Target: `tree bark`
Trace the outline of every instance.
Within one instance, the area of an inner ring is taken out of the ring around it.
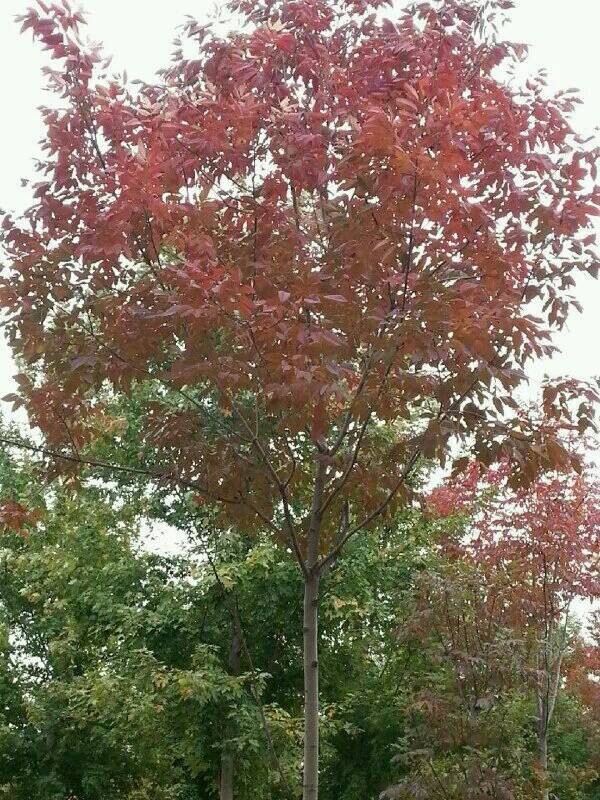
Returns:
[[[548,781],[548,747],[547,732],[545,732],[540,734],[538,743],[539,751],[539,757],[540,765],[544,780]],[[542,800],[549,800],[550,792],[548,786],[545,786],[542,795]]]
[[[319,786],[319,683],[318,634],[319,590],[321,573],[319,565],[320,536],[321,532],[321,511],[326,472],[326,466],[324,460],[317,456],[311,516],[307,539],[306,568],[304,579],[303,644],[304,686],[305,703],[304,710],[304,753],[303,776],[303,800],[318,800]]]
[[[233,800],[234,796],[234,771],[235,767],[233,754],[229,750],[225,749],[222,754],[220,784],[220,800]]]
[[[567,607],[558,645],[558,653],[552,660],[549,641],[550,637],[547,626],[544,641],[544,664],[545,684],[538,692],[538,713],[539,719],[538,742],[538,751],[541,771],[546,784],[549,780],[548,759],[548,737],[560,689],[562,666],[567,644],[570,602]],[[550,794],[550,786],[545,786],[542,793],[542,800],[549,800]]]
[[[229,746],[225,744],[223,750],[221,759],[220,790],[219,796],[220,800],[234,800],[235,762],[235,758],[234,754]],[[234,621],[231,646],[229,658],[229,670],[232,675],[239,675],[240,669],[241,638],[237,623]]]
[[[304,745],[303,800],[318,800],[319,772],[319,675],[318,652],[318,617],[319,575],[309,575],[305,581],[304,592],[304,617],[303,621],[304,639],[304,689],[305,703],[304,714],[305,718]]]

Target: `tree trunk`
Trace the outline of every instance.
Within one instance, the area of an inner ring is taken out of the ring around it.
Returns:
[[[222,754],[220,784],[220,800],[233,800],[234,796],[234,755],[227,749],[225,749]]]
[[[548,782],[548,749],[547,734],[545,733],[540,735],[538,743],[539,753],[539,758],[541,770],[545,782]],[[542,795],[542,800],[549,800],[549,787],[545,785]]]
[[[560,689],[562,666],[567,644],[570,602],[566,608],[563,626],[559,634],[558,647],[558,653],[552,658],[549,641],[550,637],[547,625],[544,640],[544,664],[545,684],[538,693],[538,713],[539,719],[538,742],[538,751],[541,771],[545,782],[549,783],[548,758],[548,737]],[[542,800],[549,800],[550,794],[550,786],[545,786],[542,795]]]
[[[304,693],[305,697],[304,718],[305,725],[304,738],[303,800],[318,800],[319,764],[319,675],[318,652],[318,617],[319,575],[309,574],[305,580],[304,593],[304,616],[303,620],[304,642]]]
[[[221,763],[220,786],[219,800],[234,800],[235,759],[234,754],[226,743],[222,751]],[[241,641],[240,632],[238,628],[237,622],[234,621],[232,639],[229,660],[229,670],[232,675],[239,675],[240,671],[240,661]]]
[[[317,456],[310,523],[307,540],[306,561],[304,575],[303,645],[304,687],[304,752],[303,775],[303,800],[318,800],[319,784],[319,672],[318,651],[319,591],[321,572],[319,561],[322,503],[327,468],[324,460]]]

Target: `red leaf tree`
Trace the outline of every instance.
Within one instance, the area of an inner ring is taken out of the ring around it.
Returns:
[[[351,538],[408,499],[408,479],[422,457],[445,459],[450,439],[470,437],[479,458],[488,462],[513,452],[524,476],[570,458],[545,432],[517,419],[514,395],[530,359],[551,353],[551,328],[562,326],[574,301],[569,294],[578,270],[597,271],[589,220],[598,212],[599,192],[590,179],[597,156],[573,133],[567,118],[577,98],[571,93],[550,94],[541,76],[522,84],[508,80],[526,49],[493,36],[495,21],[512,2],[424,1],[391,22],[374,13],[383,0],[238,0],[230,4],[241,24],[227,35],[189,20],[172,62],[155,85],[130,86],[125,78],[109,77],[99,49],[81,43],[79,16],[63,5],[39,3],[21,19],[54,59],[47,76],[58,101],[44,112],[45,135],[34,204],[22,220],[5,219],[3,241],[11,263],[0,290],[12,346],[30,368],[20,379],[20,396],[46,437],[49,457],[78,461],[105,392],[129,392],[133,384],[151,380],[157,389],[140,436],[156,452],[156,462],[136,469],[154,479],[181,485],[222,507],[227,524],[267,527],[296,558],[305,578],[305,800],[318,796],[318,582]],[[585,428],[592,415],[582,403],[578,422]]]
[[[514,491],[506,488],[506,468],[483,472],[472,464],[467,472],[431,494],[431,506],[444,516],[461,508],[473,517],[461,542],[449,537],[445,550],[453,559],[474,565],[482,581],[484,602],[479,616],[484,627],[492,620],[511,632],[521,644],[537,704],[537,737],[539,761],[544,784],[544,798],[549,797],[548,754],[548,737],[558,696],[565,677],[564,662],[571,643],[570,624],[574,621],[576,601],[597,601],[600,596],[600,486],[591,476],[571,474],[541,476],[531,486]],[[582,697],[595,685],[586,679],[593,670],[591,658],[594,648],[584,648],[585,658],[573,658],[567,673],[568,684],[580,686]]]

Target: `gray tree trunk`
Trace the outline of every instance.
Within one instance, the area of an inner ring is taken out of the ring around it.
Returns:
[[[541,770],[545,781],[548,781],[548,746],[547,733],[542,733],[539,737],[538,745],[539,751],[539,758]],[[548,787],[545,787],[542,796],[543,800],[549,800],[550,792]]]
[[[321,509],[326,471],[325,462],[319,457],[316,462],[315,482],[312,503],[311,519],[308,533],[306,567],[304,585],[303,638],[304,692],[305,701],[304,710],[304,754],[303,777],[303,800],[318,800],[319,786],[319,673],[318,650],[318,626],[320,573],[319,560],[321,525]]]
[[[223,751],[221,763],[220,789],[219,800],[233,800],[234,796],[234,755],[228,750]]]
[[[319,577],[315,575],[308,578],[305,583],[304,600],[304,684],[305,710],[303,792],[303,800],[318,800],[319,768],[319,676],[318,653],[318,613]]]
[[[225,745],[223,749],[221,760],[220,787],[220,791],[219,796],[220,800],[234,800],[235,764],[235,757],[229,746]],[[239,675],[240,671],[240,662],[241,642],[240,633],[238,629],[237,623],[234,623],[229,661],[229,669],[232,675]]]
[[[563,661],[567,647],[568,627],[570,603],[566,607],[564,622],[561,630],[558,634],[558,650],[553,658],[550,649],[550,636],[547,628],[544,639],[544,651],[543,655],[544,661],[545,684],[538,692],[538,714],[539,718],[538,741],[538,751],[541,770],[545,781],[549,781],[548,758],[548,737],[559,693]],[[542,800],[550,800],[550,787],[545,787],[542,794]]]

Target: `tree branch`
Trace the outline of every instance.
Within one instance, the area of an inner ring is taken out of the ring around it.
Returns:
[[[326,569],[336,561],[347,542],[357,533],[383,514],[420,459],[421,455],[420,449],[416,449],[411,456],[400,476],[382,503],[363,520],[347,532],[320,565],[320,569]]]

